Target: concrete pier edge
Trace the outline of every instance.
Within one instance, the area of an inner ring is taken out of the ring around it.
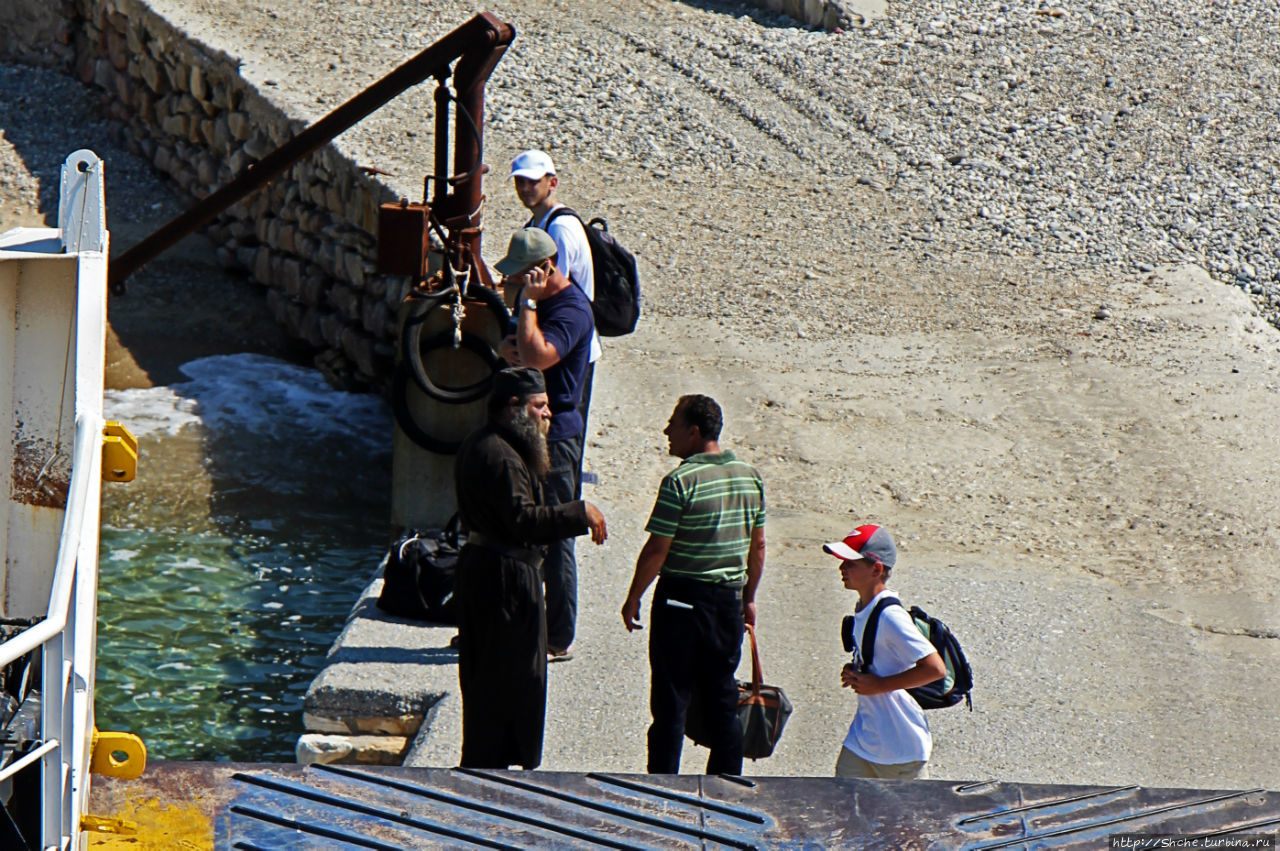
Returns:
[[[303,702],[304,733],[299,737],[296,752],[298,763],[333,763],[400,764],[426,740],[439,706],[457,692],[456,651],[448,647],[456,627],[415,622],[387,614],[375,605],[382,588],[382,565],[366,586],[342,630],[331,647],[324,666],[309,686]]]

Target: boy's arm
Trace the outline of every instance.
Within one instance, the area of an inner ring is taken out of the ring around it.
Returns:
[[[943,678],[946,674],[945,664],[938,653],[934,652],[916,662],[913,667],[898,674],[887,677],[879,677],[873,674],[855,672],[851,665],[846,665],[841,673],[842,686],[851,688],[857,693],[863,695],[882,694],[897,690],[915,688]]]

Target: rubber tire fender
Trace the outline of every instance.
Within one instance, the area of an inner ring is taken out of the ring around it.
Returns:
[[[459,387],[448,387],[436,383],[427,375],[423,360],[422,353],[444,348],[453,348],[455,340],[454,332],[447,330],[436,334],[421,343],[419,357],[401,363],[407,363],[414,382],[422,391],[435,400],[449,404],[466,404],[485,397],[492,386],[494,372],[501,368],[501,361],[496,351],[477,335],[464,331],[461,337],[461,348],[472,352],[485,362],[490,372],[482,379],[472,384]]]
[[[445,342],[452,347],[454,340],[453,332],[446,331],[434,335],[424,342],[421,338],[423,324],[432,310],[454,294],[451,289],[424,298],[411,308],[411,312],[405,321],[401,337],[401,360],[408,365],[414,381],[423,392],[438,401],[454,404],[464,404],[480,398],[489,392],[492,382],[492,373],[497,371],[499,360],[495,352],[479,337],[464,331],[462,335],[462,345],[479,355],[488,362],[491,368],[490,374],[480,381],[468,386],[453,388],[442,387],[431,380],[422,361],[422,353],[440,347]],[[505,332],[510,315],[502,298],[496,291],[479,285],[471,290],[492,314]]]
[[[425,428],[416,421],[410,408],[408,395],[413,382],[412,374],[407,365],[400,363],[395,368],[392,379],[390,401],[395,419],[402,432],[415,444],[422,448],[441,455],[450,455],[455,454],[462,442],[445,440],[429,433]]]

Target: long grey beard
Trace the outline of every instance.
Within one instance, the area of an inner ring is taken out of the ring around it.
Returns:
[[[505,425],[513,444],[535,477],[542,480],[549,471],[550,462],[544,421],[535,418],[524,408],[520,406]]]

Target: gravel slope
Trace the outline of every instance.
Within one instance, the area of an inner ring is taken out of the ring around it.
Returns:
[[[642,770],[646,719],[645,635],[626,636],[617,616],[664,459],[660,430],[678,394],[708,391],[726,404],[726,444],[760,466],[770,491],[770,553],[760,609],[766,671],[799,706],[778,756],[750,767],[755,773],[828,774],[853,704],[835,685],[841,658],[835,632],[848,601],[815,544],[863,520],[883,521],[905,545],[898,591],[949,621],[970,650],[979,684],[976,712],[936,713],[935,777],[1222,787],[1280,786],[1280,712],[1274,702],[1280,658],[1280,527],[1280,335],[1277,331],[1277,145],[1277,19],[1262,2],[1077,3],[1059,17],[1033,3],[894,3],[890,19],[848,34],[813,33],[737,4],[580,0],[492,5],[519,33],[489,86],[487,252],[493,259],[524,215],[502,177],[511,155],[528,145],[548,148],[561,168],[566,202],[605,215],[642,260],[648,310],[640,332],[606,346],[586,456],[613,535],[603,549],[582,545],[583,609],[577,660],[552,670],[546,769]],[[471,14],[443,2],[170,0],[158,4],[214,45],[244,57],[245,74],[302,118],[316,118]],[[361,162],[393,172],[392,184],[414,196],[430,160],[429,92],[407,94],[338,141]],[[457,759],[446,738],[438,764]],[[705,758],[689,749],[686,771]]]
[[[859,185],[887,188],[915,214],[877,227],[877,239],[918,255],[979,247],[989,256],[1042,258],[1054,268],[1147,271],[1158,263],[1192,262],[1256,295],[1274,322],[1280,309],[1280,178],[1275,151],[1280,140],[1280,24],[1266,3],[1096,2],[1052,9],[1035,3],[920,2],[894,4],[891,17],[862,30],[835,34],[798,29],[788,19],[736,4],[629,0],[621,3],[501,3],[488,9],[516,25],[518,37],[490,84],[489,161],[500,164],[527,139],[558,154],[579,195],[607,208],[645,202],[651,195],[614,197],[605,173],[649,180],[674,193],[721,174],[748,187],[766,217],[844,212],[851,237],[870,225],[851,214]],[[467,16],[451,3],[278,2],[268,11],[234,0],[161,1],[192,30],[245,57],[247,75],[274,89],[303,117],[318,117],[351,92]],[[404,191],[414,194],[429,151],[428,95],[406,95],[342,140],[352,150],[395,172]],[[761,253],[829,253],[830,229],[809,227]],[[319,68],[299,86],[289,69]],[[646,221],[642,210],[627,209],[629,228]]]

